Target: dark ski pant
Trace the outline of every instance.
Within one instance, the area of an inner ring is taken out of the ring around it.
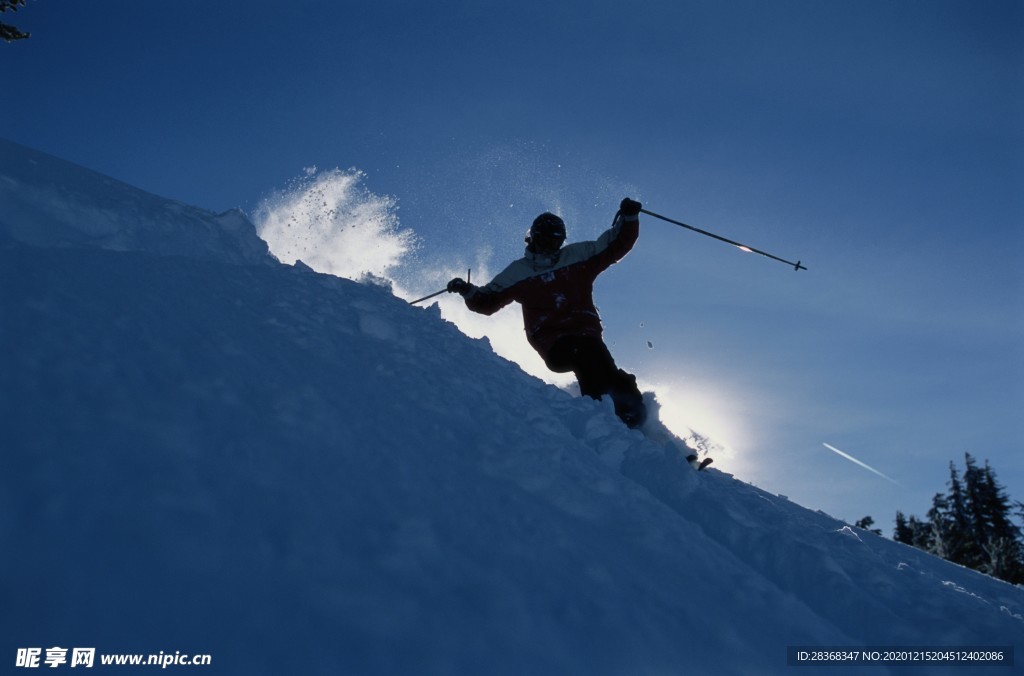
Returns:
[[[606,394],[610,395],[615,405],[616,414],[630,427],[636,427],[643,423],[646,414],[641,395],[634,376],[617,367],[611,354],[599,336],[565,336],[556,342],[549,352],[545,361],[548,367],[554,372],[563,373],[571,371],[575,374],[582,394],[599,400]]]

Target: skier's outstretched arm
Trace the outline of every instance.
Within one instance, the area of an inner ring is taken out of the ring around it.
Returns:
[[[465,300],[467,308],[475,312],[486,315],[491,315],[511,303],[514,299],[512,295],[504,289],[495,289],[493,283],[484,287],[479,287],[459,278],[454,278],[447,284],[447,292],[452,293],[459,293]]]
[[[639,214],[642,204],[629,198],[623,198],[611,228],[602,234],[593,245],[594,249],[593,262],[599,270],[603,270],[622,259],[633,247],[639,236]]]

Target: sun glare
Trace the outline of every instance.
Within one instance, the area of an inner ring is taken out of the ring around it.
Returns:
[[[694,433],[706,437],[722,449],[715,457],[735,458],[738,454],[736,449],[745,447],[746,431],[741,423],[730,417],[729,408],[725,403],[726,397],[712,388],[694,383],[685,389],[667,384],[661,383],[645,389],[653,389],[660,405],[660,419],[673,433],[684,439]]]

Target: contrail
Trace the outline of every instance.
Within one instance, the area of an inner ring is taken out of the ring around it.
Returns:
[[[898,486],[902,486],[896,481],[875,469],[846,453],[827,443],[822,443],[825,447],[839,455],[883,478]]]

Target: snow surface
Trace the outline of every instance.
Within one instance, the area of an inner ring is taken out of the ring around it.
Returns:
[[[233,210],[217,215],[202,209],[152,195],[100,174],[5,140],[0,138],[0,234],[34,246],[59,247],[92,247],[118,251],[132,251],[181,256],[237,263],[258,263],[268,261],[268,247],[256,234],[254,228],[242,212]]]
[[[412,307],[383,288],[272,261],[241,214],[223,217],[156,197],[28,149],[0,141],[0,408],[4,469],[0,479],[0,659],[12,664],[18,647],[93,646],[100,652],[211,654],[206,674],[788,674],[787,646],[1024,646],[1024,590],[862,531],[715,470],[694,473],[665,429],[654,425],[648,436],[621,426],[608,405],[577,397],[528,375],[440,317],[437,307]],[[971,673],[954,668],[912,673]]]

